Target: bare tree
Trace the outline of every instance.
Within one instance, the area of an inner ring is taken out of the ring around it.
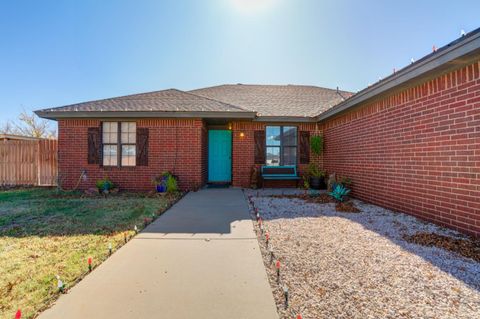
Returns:
[[[16,132],[15,128],[12,122],[10,121],[8,121],[4,123],[0,129],[0,134],[15,134]]]
[[[24,110],[19,115],[16,121],[7,121],[0,129],[0,133],[7,134],[13,134],[25,136],[45,138],[52,138],[56,136],[56,131],[51,126],[51,121],[45,119],[41,119],[36,116],[33,112],[28,112]]]

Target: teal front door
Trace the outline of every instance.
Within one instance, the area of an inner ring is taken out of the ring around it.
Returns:
[[[208,182],[231,182],[231,178],[232,160],[231,156],[232,150],[232,135],[230,130],[208,130]]]

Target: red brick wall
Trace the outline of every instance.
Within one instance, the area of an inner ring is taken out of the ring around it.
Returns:
[[[270,125],[282,125],[284,124],[272,123],[266,123],[245,121],[243,122],[232,122],[233,143],[232,158],[233,186],[242,187],[250,187],[250,178],[251,170],[254,164],[254,131],[259,130],[265,130],[265,126]],[[306,123],[296,124],[288,123],[287,125],[293,125],[298,127],[298,131],[311,131],[311,136],[315,134],[316,127],[316,123]],[[321,158],[310,153],[310,161],[321,165]],[[299,165],[299,171],[301,174],[307,165]],[[239,136],[243,131],[244,137]]]
[[[198,119],[142,119],[137,121],[137,127],[149,127],[149,141],[148,166],[126,167],[102,167],[98,165],[87,164],[87,128],[100,126],[100,120],[59,120],[59,173],[61,177],[63,187],[70,189],[77,183],[82,169],[87,169],[88,180],[80,183],[80,189],[94,187],[97,180],[107,176],[122,189],[131,190],[153,190],[155,186],[151,185],[151,178],[166,170],[171,171],[179,177],[179,186],[183,189],[190,189],[200,187],[204,183],[206,171],[204,151],[205,135],[205,126],[202,120]]]
[[[407,213],[465,232],[480,235],[480,88],[479,63],[475,63],[399,93],[369,104],[323,123],[325,138],[324,166],[327,171],[351,177],[353,181],[353,195],[361,199],[392,209]]]

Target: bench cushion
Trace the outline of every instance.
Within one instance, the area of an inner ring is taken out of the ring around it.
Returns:
[[[297,180],[301,178],[297,176],[285,176],[277,175],[275,176],[263,176],[263,179],[272,180]]]
[[[262,166],[261,171],[263,180],[264,179],[287,180],[296,180],[300,178],[297,175],[296,166],[294,165],[287,165],[285,166]]]

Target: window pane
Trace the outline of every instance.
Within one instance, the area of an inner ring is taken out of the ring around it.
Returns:
[[[133,166],[137,163],[135,163],[136,155],[136,147],[133,145],[122,145],[122,166]]]
[[[134,156],[123,156],[122,159],[122,166],[135,166],[136,164],[136,157]]]
[[[280,165],[280,147],[267,147],[266,150],[266,164],[269,165]]]
[[[116,166],[117,164],[117,146],[115,145],[104,145],[103,148],[103,165],[106,166]]]
[[[283,164],[281,165],[296,165],[296,147],[284,147],[283,150]]]
[[[136,135],[135,137],[136,129],[136,123],[134,122],[122,122],[121,125],[122,134],[121,135],[121,142],[124,143],[132,144],[136,143]]]
[[[131,155],[135,156],[137,154],[135,153],[136,147],[133,145],[122,145],[122,156],[126,156]]]
[[[278,126],[267,126],[266,129],[266,145],[273,146],[279,146],[280,144],[280,127]]]
[[[287,126],[283,127],[283,146],[293,146],[297,145],[297,128],[295,127],[290,127]]]
[[[103,122],[103,127],[102,129],[103,133],[102,135],[103,143],[117,143],[117,138],[118,126],[117,122]]]

